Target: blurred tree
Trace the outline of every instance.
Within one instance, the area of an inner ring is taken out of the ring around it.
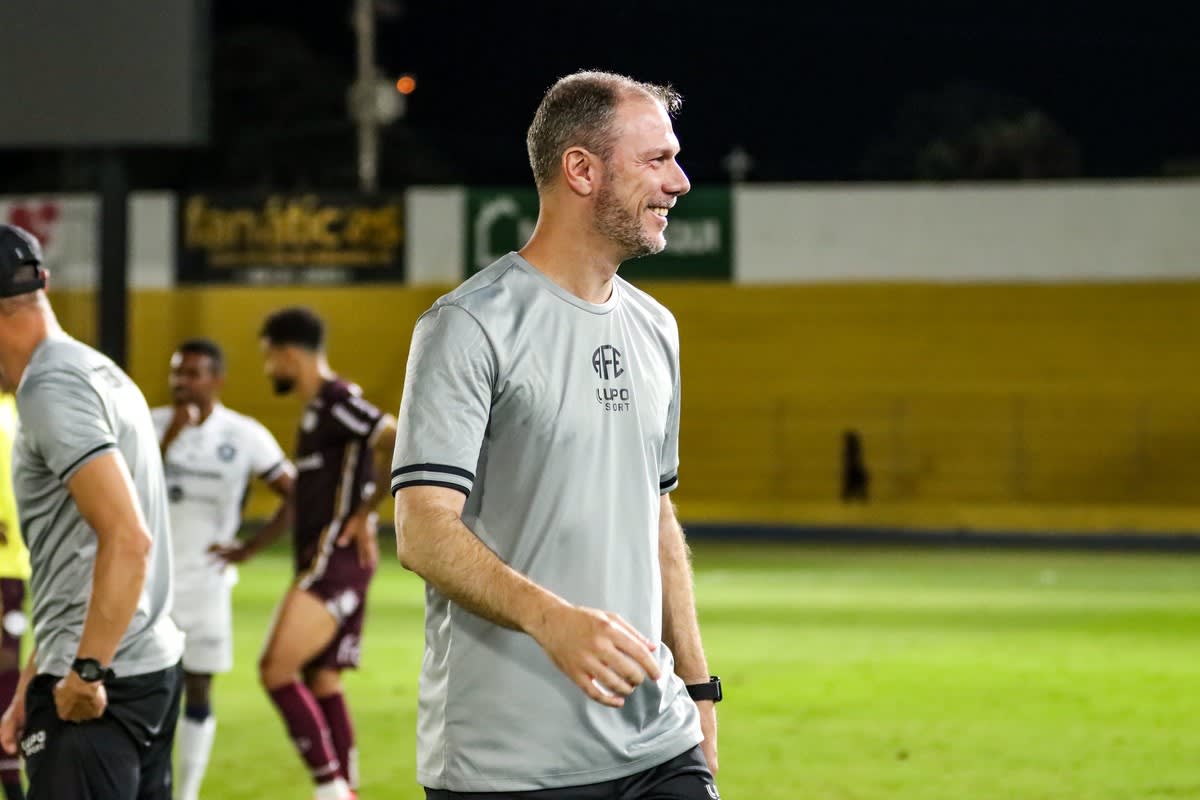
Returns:
[[[230,31],[215,42],[213,57],[213,120],[211,147],[192,160],[185,186],[190,189],[208,188],[294,190],[357,190],[357,136],[347,108],[347,94],[353,78],[354,60],[322,56],[295,32],[269,27],[244,27]],[[435,183],[458,178],[451,159],[403,121],[384,127],[381,160],[381,189],[392,189],[413,183]]]
[[[223,35],[214,42],[212,81],[212,146],[200,157],[192,178],[196,186],[267,186],[277,189],[298,189],[312,186],[335,187],[354,185],[354,133],[345,107],[351,64],[320,57],[298,33],[278,28],[246,26]]]
[[[910,94],[902,103],[890,131],[872,144],[862,162],[861,175],[868,180],[1008,180],[1066,178],[1080,175],[1080,149],[1078,143],[1054,120],[1027,100],[968,83],[955,83],[937,91]]]

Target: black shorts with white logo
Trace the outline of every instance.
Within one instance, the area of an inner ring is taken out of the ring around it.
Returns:
[[[480,793],[461,793],[444,790],[425,789],[427,800],[721,800],[701,748],[697,746],[681,755],[649,770],[618,780],[572,787],[520,792]]]
[[[98,719],[79,724],[59,719],[52,691],[60,677],[43,673],[34,678],[26,692],[26,721],[20,742],[29,781],[28,800],[170,800],[172,792],[171,756],[182,685],[180,665],[162,671],[108,681],[105,686],[108,703],[105,713]]]

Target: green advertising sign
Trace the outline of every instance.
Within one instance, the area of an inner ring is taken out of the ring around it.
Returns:
[[[733,247],[729,189],[725,187],[699,187],[680,198],[670,213],[666,234],[667,248],[663,253],[626,262],[619,273],[628,280],[693,279],[731,280]],[[469,275],[487,266],[507,252],[520,249],[532,234],[538,214],[537,194],[533,188],[470,188],[467,193],[465,274]]]

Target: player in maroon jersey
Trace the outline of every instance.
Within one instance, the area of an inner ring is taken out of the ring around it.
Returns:
[[[316,783],[318,800],[351,798],[357,772],[352,726],[342,692],[340,671],[358,665],[367,590],[378,560],[375,509],[388,488],[388,476],[395,438],[395,419],[362,398],[359,388],[334,374],[324,354],[324,323],[309,309],[288,308],[268,316],[260,333],[266,368],[277,394],[296,393],[306,404],[300,421],[294,462],[298,472],[292,497],[296,579],[280,605],[259,664],[260,677]],[[265,544],[253,539],[223,552],[226,558],[238,562]]]

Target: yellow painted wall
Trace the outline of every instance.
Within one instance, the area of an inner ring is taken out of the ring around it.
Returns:
[[[841,431],[852,426],[862,431],[876,499],[897,502],[944,503],[1187,504],[1200,502],[1200,382],[1195,364],[1200,348],[1200,283],[1103,285],[839,285],[772,287],[683,287],[661,291],[680,319],[684,348],[684,460],[680,498],[733,497],[745,502],[826,501],[838,496]]]
[[[818,285],[777,287],[665,284],[646,287],[676,312],[682,330],[684,389],[680,506],[738,508],[741,519],[776,518],[772,505],[829,502],[837,497],[841,432],[850,426],[862,431],[876,500],[898,504],[1200,505],[1200,383],[1195,363],[1200,352],[1200,283],[1111,285]],[[294,289],[208,288],[137,292],[132,300],[130,371],[152,403],[165,402],[167,361],[176,342],[191,335],[211,335],[229,351],[227,404],[261,419],[290,449],[297,410],[294,400],[272,398],[258,360],[256,333],[264,315],[285,304],[310,304],[330,321],[330,363],[362,386],[368,398],[393,412],[399,403],[411,325],[443,290],[395,287]],[[95,321],[88,294],[57,293],[53,299],[65,328],[91,340]]]
[[[398,410],[411,331],[418,316],[443,292],[439,291],[374,286],[369,288],[332,287],[287,289],[199,288],[136,291],[131,295],[128,372],[141,387],[151,405],[169,403],[167,380],[169,359],[177,343],[192,336],[209,336],[225,349],[229,368],[223,398],[228,406],[259,419],[271,430],[287,453],[293,450],[299,406],[294,397],[275,398],[263,373],[258,347],[258,332],[266,314],[286,305],[306,305],[318,311],[327,321],[328,353],[333,368],[361,385],[366,397],[393,414]],[[95,311],[91,292],[54,292],[51,297],[61,323],[73,336],[95,343]],[[272,503],[268,492],[254,491],[247,511],[250,516],[264,516]]]

